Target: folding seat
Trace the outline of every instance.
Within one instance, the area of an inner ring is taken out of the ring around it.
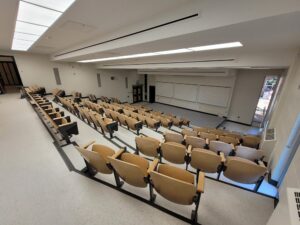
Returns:
[[[259,147],[260,141],[260,137],[253,136],[247,135],[245,136],[243,136],[242,139],[242,145],[249,147],[256,148],[258,149]]]
[[[135,119],[131,117],[125,116],[125,118],[128,129],[135,130],[136,130],[138,135],[139,135],[139,131],[142,129],[143,125],[143,123],[142,122]]]
[[[53,119],[53,120],[58,127],[58,130],[62,135],[67,142],[69,142],[69,137],[73,135],[73,134],[77,135],[79,134],[77,124],[76,122],[71,122],[70,117],[68,116],[66,117],[62,117]]]
[[[239,133],[232,132],[228,132],[227,134],[226,132],[226,136],[235,138],[239,140],[240,142],[241,140],[243,135]]]
[[[114,131],[118,131],[118,122],[106,117],[103,117],[98,114],[95,114],[95,117],[97,121],[97,126],[101,128],[102,133],[105,134],[105,132],[106,132],[110,134],[110,138],[113,138],[113,135]]]
[[[120,125],[127,126],[126,119],[126,115],[119,113],[117,113],[117,117]]]
[[[160,122],[152,118],[145,116],[145,120],[147,127],[149,127],[156,130],[157,131],[161,124]]]
[[[208,128],[204,127],[198,127],[195,126],[191,128],[198,133],[201,132],[208,132]]]
[[[91,93],[88,97],[91,102],[97,103],[97,99],[95,95],[92,94]]]
[[[226,155],[225,156],[233,155],[235,150],[235,148],[232,144],[224,143],[226,142],[216,141],[210,141],[209,144],[209,150],[211,150],[217,153],[222,152]]]
[[[229,144],[233,144],[235,146],[239,144],[240,144],[239,139],[233,137],[227,136],[225,136],[221,135],[221,137],[220,135],[218,139],[220,139],[218,140]]]
[[[58,118],[66,116],[65,115],[63,111],[59,112],[55,112],[49,113],[48,114],[51,119]]]
[[[255,186],[254,191],[258,191],[259,188],[264,179],[265,176],[267,175],[268,171],[266,167],[262,161],[259,161],[258,164],[249,160],[238,157],[227,157],[223,174],[226,177],[234,181],[247,184],[255,184]]]
[[[153,115],[150,117],[160,122],[163,127],[170,129],[172,127],[173,123],[169,118],[160,116]]]
[[[94,141],[93,141],[82,147],[76,146],[75,147],[79,152],[84,159],[85,162],[87,167],[87,171],[90,175],[94,176],[97,173],[110,174],[114,173],[110,166],[109,164],[108,157],[114,155],[115,151],[107,146],[98,144],[93,144],[96,142]],[[92,149],[88,149],[90,145],[91,146],[92,144]]]
[[[184,139],[182,135],[175,133],[166,132],[163,135],[166,143],[167,142],[174,142],[182,144],[184,143]]]
[[[138,115],[137,113],[132,112],[130,113],[132,118],[139,120]],[[143,122],[142,121],[142,123],[143,123]]]
[[[152,157],[159,157],[160,147],[160,141],[154,138],[150,137],[141,136],[137,136],[135,139],[136,145],[136,152],[138,156],[140,152],[145,155]]]
[[[177,164],[186,164],[186,169],[188,166],[189,160],[189,156],[188,156],[186,147],[184,145],[174,142],[166,142],[161,144],[161,154],[164,159],[172,163]]]
[[[123,108],[123,112],[125,115],[130,117],[132,112],[128,110],[124,109]]]
[[[207,140],[204,139],[199,137],[188,136],[185,138],[185,142],[188,149],[199,148],[207,148],[208,143]]]
[[[183,124],[184,125],[189,127],[190,125],[190,120],[186,118],[182,118]]]
[[[198,136],[196,131],[188,129],[183,129],[182,132],[181,132],[184,137],[186,136],[190,136],[197,137]]]
[[[133,186],[143,188],[147,187],[149,182],[149,174],[152,170],[157,164],[159,159],[155,159],[150,165],[149,161],[137,155],[126,152],[125,149],[121,149],[116,153],[112,156],[108,157],[108,159],[113,168],[118,175],[119,176],[127,183]],[[121,183],[117,186],[121,187],[122,183]],[[150,189],[150,193],[152,192]]]
[[[212,133],[218,136],[225,135],[227,132],[223,130],[217,129],[209,129],[209,133]]]
[[[111,114],[113,111],[107,108],[104,109],[104,114],[107,116],[105,117],[112,118]]]
[[[201,194],[204,193],[205,174],[202,172],[199,173],[199,177],[196,187],[194,181],[194,175],[189,172],[185,170],[168,165],[164,164],[161,164],[154,170],[150,172],[151,183],[156,191],[163,197],[172,202],[183,205],[190,205],[195,204],[195,210],[193,210],[191,215],[191,219],[193,223],[197,223],[197,214],[200,201]],[[151,198],[154,199],[154,197]]]
[[[254,161],[262,160],[264,156],[263,155],[263,151],[261,150],[257,150],[257,149],[244,146],[236,146],[236,149],[235,154],[237,157],[244,158],[249,160]]]
[[[181,127],[183,124],[183,120],[179,118],[175,117],[172,117],[171,120],[172,121],[174,126]]]
[[[115,121],[120,121],[119,117],[120,113],[115,111],[112,111],[111,109],[110,114],[111,118]]]
[[[145,125],[147,125],[146,118],[144,115],[138,113],[136,114],[137,116],[139,121],[140,121]]]
[[[210,141],[217,140],[218,138],[218,136],[212,133],[202,132],[200,132],[199,134],[199,138],[200,137],[204,139],[208,139]]]

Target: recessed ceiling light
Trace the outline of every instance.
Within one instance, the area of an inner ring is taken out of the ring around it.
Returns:
[[[52,9],[62,12],[66,11],[74,2],[76,0],[26,0],[26,2],[29,2],[41,6]]]
[[[52,24],[77,0],[20,0],[19,5],[18,13],[15,30],[14,38],[12,46],[12,50],[16,50],[27,51]],[[24,43],[20,41],[25,41]]]
[[[125,59],[136,58],[152,56],[163,55],[169,55],[173,54],[184,53],[202,51],[212,50],[229,48],[238,47],[242,47],[243,45],[239,42],[229,42],[231,43],[226,43],[211,45],[202,46],[179,49],[163,51],[146,53],[136,54],[130,55],[120,56],[105,58],[94,59],[88,60],[82,60],[77,62],[83,63],[98,62],[116,60]]]
[[[17,20],[16,25],[15,32],[20,32],[30,34],[38,35],[42,35],[47,29],[47,27],[35,25],[22,22],[18,21]]]
[[[28,41],[33,41],[33,42],[37,40],[40,36],[36,35],[29,34],[23,33],[15,32],[14,37],[14,39],[16,39]]]
[[[17,21],[20,21],[38,25],[45,26],[49,27],[50,26],[59,18],[62,13],[57,11],[52,10],[45,8],[32,4],[26,2],[20,1],[19,9],[17,19]]]
[[[14,50],[25,51],[29,49],[34,42],[32,41],[28,41],[16,39],[13,39],[12,50]]]

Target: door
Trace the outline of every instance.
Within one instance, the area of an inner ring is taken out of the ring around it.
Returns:
[[[154,103],[155,101],[155,86],[149,86],[149,101],[150,103]]]

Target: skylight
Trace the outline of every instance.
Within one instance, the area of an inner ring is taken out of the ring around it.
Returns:
[[[163,55],[167,55],[183,53],[195,52],[213,50],[229,48],[241,47],[243,46],[241,42],[231,42],[229,43],[225,43],[210,45],[193,47],[178,49],[164,51],[145,53],[137,54],[121,56],[102,58],[87,60],[78,61],[78,62],[83,63],[99,62],[106,61],[117,60],[135,58],[145,57]]]
[[[20,0],[17,19],[12,47],[12,50],[26,51],[48,30],[50,26],[54,24],[57,19],[72,5],[75,0]]]

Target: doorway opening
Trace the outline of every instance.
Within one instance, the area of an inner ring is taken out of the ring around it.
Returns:
[[[263,127],[265,120],[270,108],[271,104],[274,99],[280,76],[276,75],[267,75],[265,79],[263,87],[259,98],[254,116],[252,122],[252,126],[259,127]]]
[[[3,94],[9,92],[14,92],[19,90],[19,88],[23,86],[23,85],[15,60],[13,56],[0,56],[0,94]]]

